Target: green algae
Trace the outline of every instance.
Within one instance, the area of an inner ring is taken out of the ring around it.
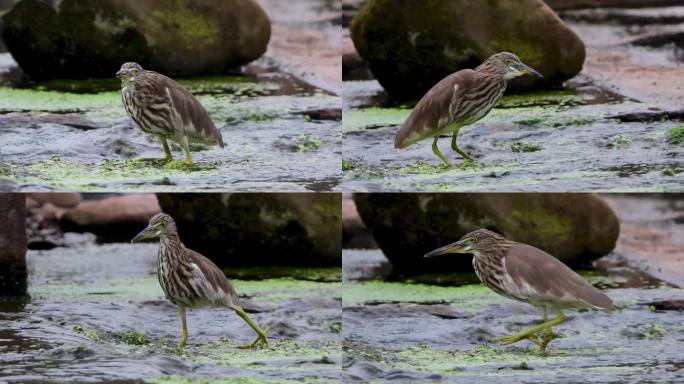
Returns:
[[[185,49],[192,50],[195,48],[205,48],[215,45],[220,36],[221,28],[219,20],[213,15],[205,15],[194,11],[186,1],[174,1],[166,3],[166,7],[157,7],[147,19],[145,24],[157,39],[164,39],[160,44],[164,46],[173,46],[180,43]],[[170,34],[168,25],[172,25],[178,30]]]
[[[102,282],[86,284],[77,284],[53,283],[48,285],[30,286],[29,293],[34,300],[42,300],[55,302],[68,301],[77,301],[81,300],[96,301],[100,300],[104,297],[111,300],[121,299],[141,301],[152,300],[156,300],[164,297],[163,293],[156,277],[147,277],[149,278],[136,279],[128,278],[112,279]]]
[[[667,142],[672,145],[678,145],[684,143],[684,125],[672,128],[668,131],[667,136]]]
[[[510,147],[513,152],[520,153],[535,152],[540,151],[543,149],[541,145],[534,143],[529,143],[517,142],[512,144],[511,145]]]
[[[354,163],[352,161],[344,159],[343,161],[342,159],[342,171],[345,172],[352,171],[355,167]]]
[[[297,280],[289,278],[279,278],[277,279],[268,279],[255,281],[243,280],[231,280],[236,290],[242,296],[257,297],[256,302],[266,304],[276,304],[285,301],[306,298],[321,297],[340,298],[341,281],[327,283],[321,282],[301,280]]]
[[[298,137],[298,150],[300,153],[309,152],[315,151],[319,149],[323,143],[321,139],[310,134],[303,134]]]
[[[102,296],[110,300],[121,299],[143,301],[163,299],[164,295],[156,277],[151,277],[132,279],[126,278],[112,279],[102,282],[87,284],[62,284],[56,283],[45,286],[32,286],[29,292],[32,298],[50,301],[99,300]],[[318,297],[322,295],[329,297],[339,297],[340,279],[333,282],[322,282],[302,280],[297,280],[290,278],[271,278],[256,281],[231,279],[232,284],[241,296],[254,297],[256,302],[266,304],[277,304],[284,301],[299,299],[307,297]]]
[[[196,162],[189,164],[182,162],[174,162],[169,165],[162,160],[154,161],[124,160],[105,160],[100,163],[87,163],[66,161],[54,155],[52,158],[23,167],[15,165],[8,165],[8,171],[13,178],[21,178],[23,183],[48,185],[55,188],[91,190],[103,190],[112,182],[142,183],[150,180],[158,180],[160,184],[170,184],[172,179],[177,176],[203,178],[221,174],[222,163],[212,162]]]
[[[77,325],[72,328],[73,331],[84,335],[94,341],[100,341],[100,337],[97,331],[80,325]]]
[[[133,330],[110,332],[96,330],[80,325],[75,325],[72,329],[73,331],[84,335],[94,341],[97,342],[111,341],[128,345],[137,346],[147,345],[151,343],[144,334]]]
[[[228,277],[241,280],[261,280],[277,278],[288,278],[298,280],[318,282],[326,282],[335,283],[341,281],[342,270],[338,267],[320,268],[304,268],[281,266],[261,266],[257,267],[229,267],[222,269]]]
[[[497,108],[516,108],[529,107],[552,106],[556,108],[585,105],[595,97],[591,95],[578,93],[573,90],[561,90],[557,91],[551,91],[537,92],[522,94],[506,95],[497,103]]]
[[[199,346],[192,346],[186,349],[187,356],[191,358],[196,364],[224,365],[263,372],[286,371],[303,371],[318,367],[325,369],[329,369],[331,365],[336,365],[341,359],[341,345],[339,341],[317,342],[301,342],[281,339],[271,343],[268,348],[254,349],[240,349],[231,341],[222,339],[215,342]]]
[[[610,139],[608,144],[611,148],[615,149],[619,149],[629,147],[632,143],[633,140],[630,136],[621,134],[617,134]]]
[[[661,325],[654,323],[646,323],[641,330],[641,336],[647,339],[660,338],[665,336],[668,332],[667,328],[666,328]]]
[[[124,344],[137,346],[146,345],[151,343],[145,335],[136,331],[128,330],[129,331],[117,332],[113,332],[112,335],[114,339]]]
[[[404,302],[430,304],[435,303],[446,303],[465,311],[474,312],[488,305],[504,302],[504,298],[499,296],[481,284],[466,285],[458,287],[444,287],[431,285],[373,281],[354,283],[345,283],[343,287],[343,306],[347,306],[382,303]]]
[[[145,382],[159,384],[276,384],[285,383],[326,384],[339,383],[339,381],[319,378],[287,379],[274,379],[259,377],[245,377],[223,378],[213,378],[175,376],[167,377],[147,379]]]
[[[361,130],[376,127],[380,127],[403,124],[403,123],[409,115],[411,111],[410,109],[396,108],[392,108],[370,107],[371,108],[345,110],[342,122],[342,127],[344,131],[348,131]]]
[[[402,167],[399,171],[403,173],[416,174],[434,174],[442,172],[448,170],[449,168],[444,167],[443,164],[433,165],[419,160],[414,163],[404,167]]]

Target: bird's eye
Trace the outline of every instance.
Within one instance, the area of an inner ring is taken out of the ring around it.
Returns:
[[[471,237],[470,242],[474,244],[477,243],[477,238],[472,238]]]
[[[135,74],[138,74],[139,72],[140,71],[136,68],[135,68],[131,71]]]

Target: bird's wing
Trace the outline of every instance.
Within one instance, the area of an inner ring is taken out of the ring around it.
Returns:
[[[239,300],[238,295],[221,269],[216,266],[212,261],[195,251],[185,248],[187,256],[190,260],[199,270],[204,277],[210,284],[200,291],[209,299],[216,304],[222,304],[228,306],[235,305],[239,305]]]
[[[174,80],[162,75],[158,75],[164,80],[160,82],[161,91],[165,93],[172,104],[182,126],[183,132],[190,141],[197,141],[212,144],[217,144],[224,148],[224,143],[220,132],[216,127],[208,113],[196,97]]]
[[[541,250],[529,245],[516,243],[510,247],[505,256],[505,268],[514,283],[523,294],[541,301],[550,300],[554,301],[579,302],[601,309],[612,309],[612,300],[606,295],[591,285],[579,275],[556,258]]]
[[[469,69],[465,69],[452,74],[443,79],[430,89],[418,103],[395,136],[395,148],[404,148],[416,142],[436,134],[443,128],[457,122],[459,116],[455,115],[459,102],[478,79],[477,72]]]

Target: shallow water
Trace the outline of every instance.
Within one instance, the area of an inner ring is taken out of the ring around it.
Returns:
[[[0,363],[0,381],[23,382],[34,380],[58,382],[66,379],[83,382],[123,380],[163,381],[169,378],[223,378],[228,382],[233,378],[272,379],[279,382],[308,380],[323,382],[339,380],[341,359],[340,313],[341,303],[340,284],[282,278],[269,278],[262,280],[231,280],[251,318],[263,327],[271,326],[270,338],[271,348],[256,350],[238,350],[235,346],[253,341],[253,331],[238,317],[226,309],[201,309],[188,311],[189,344],[185,351],[176,349],[181,330],[176,307],[165,300],[154,273],[157,244],[105,244],[79,243],[71,247],[29,252],[29,302],[0,302]]]
[[[538,353],[536,345],[526,342],[504,347],[489,341],[494,338],[513,334],[538,323],[542,316],[532,306],[503,298],[480,284],[456,286],[439,286],[431,284],[409,284],[404,282],[346,281],[343,289],[344,379],[348,381],[384,380],[401,382],[409,380],[464,383],[503,382],[547,383],[552,382],[646,382],[662,383],[677,382],[684,379],[682,342],[684,337],[681,311],[657,310],[650,305],[661,300],[684,300],[684,290],[657,284],[625,289],[626,279],[620,276],[590,274],[587,278],[604,289],[615,302],[616,308],[612,314],[594,311],[567,311],[568,321],[554,328],[559,338],[551,342],[546,353]],[[345,251],[345,276],[364,269],[363,264],[381,263],[381,251]],[[349,260],[357,266],[346,265]]]
[[[38,84],[6,83],[0,89],[0,137],[4,144],[0,150],[2,161],[0,176],[12,181],[14,189],[23,191],[59,189],[98,191],[137,190],[174,191],[231,189],[237,191],[321,191],[338,189],[341,176],[340,162],[339,98],[267,66],[265,59],[248,70],[255,74],[244,78],[232,76],[180,80],[205,106],[224,138],[225,148],[197,145],[191,146],[195,167],[170,170],[160,163],[134,163],[129,160],[137,158],[163,158],[163,150],[158,140],[138,129],[124,111],[117,82],[105,80],[59,80]],[[173,150],[175,159],[185,158],[177,145]]]
[[[682,17],[681,8],[656,12],[652,9],[564,12],[573,21],[571,25],[587,44],[586,72],[567,82],[562,90],[505,97],[490,114],[477,123],[462,129],[459,136],[459,145],[478,161],[479,165],[445,170],[431,149],[431,140],[420,142],[404,150],[393,148],[394,136],[414,105],[398,105],[390,100],[376,81],[345,81],[343,100],[344,184],[353,191],[622,191],[680,191],[684,189],[681,176],[684,169],[684,150],[681,144],[672,144],[667,141],[671,130],[681,125],[681,104],[677,92],[681,49],[666,41],[661,44],[641,44],[639,39],[649,36],[676,36],[684,30],[681,19],[662,24],[663,18]],[[450,149],[450,137],[444,136],[439,141],[440,150],[457,166],[463,160]],[[626,16],[607,21],[604,14],[620,13]],[[614,61],[614,71],[603,68]]]

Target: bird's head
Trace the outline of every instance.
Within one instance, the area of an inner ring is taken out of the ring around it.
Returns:
[[[126,83],[135,82],[140,74],[144,72],[144,70],[142,66],[134,62],[126,62],[121,66],[120,70],[116,73],[116,77]]]
[[[544,77],[541,73],[522,62],[522,61],[519,57],[512,53],[506,52],[500,52],[488,58],[479,68],[481,68],[501,74],[507,81],[520,76],[527,75],[539,77]]]
[[[428,258],[448,254],[472,254],[476,256],[484,252],[495,249],[503,243],[508,241],[502,236],[486,229],[479,229],[465,235],[458,241],[442,247],[428,253],[423,257]]]
[[[143,230],[130,241],[133,242],[138,242],[146,239],[168,237],[168,236],[177,234],[177,231],[175,223],[172,217],[163,213],[159,213],[150,220],[148,227]]]

